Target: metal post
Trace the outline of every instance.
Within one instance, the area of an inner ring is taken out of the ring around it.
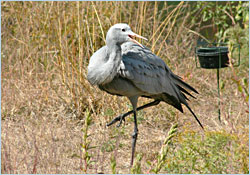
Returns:
[[[219,68],[217,68],[217,82],[218,96],[218,118],[221,123],[220,109],[220,89],[219,74],[219,70],[221,67],[221,48],[219,48]]]
[[[221,123],[220,110],[220,90],[219,77],[219,68],[217,68],[217,81],[218,95],[218,118]]]

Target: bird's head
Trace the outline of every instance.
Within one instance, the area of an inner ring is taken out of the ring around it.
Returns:
[[[122,44],[126,42],[131,41],[137,44],[143,48],[145,48],[139,42],[135,40],[136,37],[141,38],[145,40],[147,40],[147,39],[133,32],[132,31],[128,24],[123,23],[119,23],[114,25],[108,30],[106,38],[106,39],[108,45],[108,41],[109,42],[121,45]]]

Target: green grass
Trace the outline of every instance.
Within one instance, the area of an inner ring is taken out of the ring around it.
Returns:
[[[237,169],[242,173],[247,174],[249,173],[247,161],[248,157],[248,149],[242,149],[241,144],[238,137],[228,133],[224,131],[216,132],[207,132],[203,135],[198,134],[194,132],[187,132],[182,133],[177,136],[176,140],[172,146],[172,149],[168,155],[166,161],[165,172],[167,173],[171,172],[171,173],[210,174],[229,174]],[[230,167],[226,166],[230,164]]]

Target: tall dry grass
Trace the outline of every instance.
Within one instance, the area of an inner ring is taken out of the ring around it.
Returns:
[[[237,161],[246,165],[233,169],[229,173],[247,173],[248,156],[248,107],[232,78],[234,75],[230,68],[223,69],[221,77],[224,85],[221,98],[222,110],[222,124],[217,119],[217,101],[216,76],[215,71],[195,68],[194,55],[194,48],[198,37],[197,33],[199,24],[190,22],[195,17],[189,2],[182,2],[170,5],[166,2],[53,2],[1,2],[2,8],[2,43],[1,47],[2,69],[2,103],[1,107],[2,141],[2,173],[131,173],[150,173],[154,168],[167,132],[172,123],[178,123],[179,133],[186,133],[188,138],[189,132],[197,132],[197,139],[204,134],[186,109],[184,114],[179,113],[176,109],[162,103],[156,107],[144,110],[138,114],[139,135],[137,147],[138,158],[135,167],[130,169],[131,139],[132,125],[131,118],[127,119],[125,124],[119,128],[111,127],[106,129],[105,124],[119,114],[132,109],[126,98],[122,97],[111,96],[95,87],[90,86],[86,79],[86,70],[90,56],[98,49],[105,44],[105,35],[110,26],[116,23],[125,22],[129,24],[135,32],[148,38],[149,42],[141,41],[168,64],[171,69],[200,92],[197,98],[190,101],[191,106],[205,127],[207,132],[223,132],[226,145],[235,144],[240,148],[230,147],[233,157],[224,167],[236,166],[234,162]],[[248,52],[243,57],[243,61],[240,69],[235,69],[234,73],[239,77],[248,77]],[[164,166],[170,166],[163,163],[160,173],[169,173],[174,172]],[[187,143],[182,140],[183,135],[177,134],[175,144]],[[196,173],[200,171],[189,167],[187,172]],[[139,105],[146,103],[147,99],[140,99]],[[199,155],[197,159],[203,159],[204,155]],[[174,150],[178,153],[179,147]],[[233,136],[228,138],[228,133]]]

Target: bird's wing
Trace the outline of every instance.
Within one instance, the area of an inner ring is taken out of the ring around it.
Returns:
[[[163,60],[154,54],[147,48],[143,48],[133,43],[128,42],[122,45],[122,61],[119,72],[119,75],[130,80],[134,85],[142,91],[151,95],[165,93],[168,95],[174,97],[178,101],[185,104],[187,99],[185,95],[181,91],[185,93],[190,94],[183,88],[197,92],[196,90],[186,83],[184,82],[176,75],[170,70]]]
[[[140,47],[135,44],[131,43],[126,43],[122,45],[122,62],[120,68],[120,76],[129,79],[136,86],[141,90],[149,94],[154,94],[167,93],[175,96],[175,92],[173,84],[173,80],[171,78],[169,70],[166,67],[166,65],[163,60],[162,60],[151,52],[149,49]]]
[[[191,95],[185,88],[194,92],[198,93],[195,89],[183,81],[182,81],[180,77],[174,74],[168,67],[162,59],[155,55],[147,48],[142,48],[136,44],[130,43],[126,43],[122,45],[122,60],[118,74],[118,75],[131,81],[136,87],[147,95],[157,99],[159,97],[164,101],[168,103],[183,112],[181,104],[185,105],[193,115],[198,123],[203,129],[203,127],[199,120],[189,106],[187,102],[187,98],[185,94]]]

